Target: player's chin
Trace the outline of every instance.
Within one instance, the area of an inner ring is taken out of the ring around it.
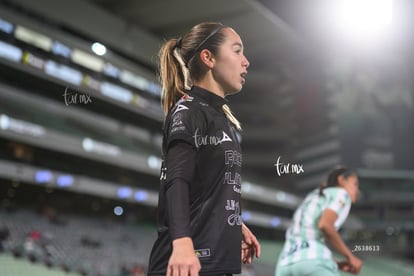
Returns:
[[[230,88],[228,93],[225,94],[229,95],[236,94],[240,92],[241,92],[241,91],[243,87],[243,85],[241,84],[237,84],[239,85],[234,85]]]

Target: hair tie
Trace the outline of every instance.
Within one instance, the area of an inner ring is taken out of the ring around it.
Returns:
[[[182,36],[180,36],[176,41],[176,43],[174,47],[175,48],[181,48],[182,42]]]

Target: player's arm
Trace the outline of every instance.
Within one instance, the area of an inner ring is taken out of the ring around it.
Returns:
[[[337,213],[331,209],[327,208],[323,213],[320,219],[317,227],[321,230],[329,244],[339,253],[344,256],[353,268],[351,272],[357,274],[360,270],[362,265],[362,261],[358,258],[353,255],[351,251],[346,245],[342,239],[339,233],[335,228],[334,224],[337,218]]]
[[[170,235],[173,241],[172,246],[173,250],[169,260],[167,271],[167,276],[197,276],[201,266],[198,258],[195,253],[193,242],[190,235],[190,183],[194,177],[195,167],[196,152],[190,144],[180,141],[172,143],[168,150],[167,157],[168,162],[166,180],[165,195],[168,217]]]
[[[352,255],[351,251],[346,245],[343,241],[340,235],[334,226],[337,216],[336,212],[330,209],[326,209],[323,213],[319,221],[318,227],[323,233],[326,239],[329,243],[334,249],[347,258]]]

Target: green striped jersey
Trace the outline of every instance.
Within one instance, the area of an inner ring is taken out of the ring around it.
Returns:
[[[329,248],[325,245],[323,234],[318,227],[319,220],[323,212],[328,208],[336,212],[337,216],[334,226],[337,230],[343,225],[349,213],[351,206],[351,200],[349,195],[343,188],[335,187],[330,187],[323,190],[324,196],[319,196],[319,188],[310,192],[294,213],[292,224],[288,229],[286,233],[286,239],[284,247],[279,259],[279,265],[285,265],[303,260],[316,259],[332,259],[332,253]]]

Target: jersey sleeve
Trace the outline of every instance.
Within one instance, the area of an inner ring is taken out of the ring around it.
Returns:
[[[339,216],[343,212],[350,209],[351,202],[350,198],[348,194],[345,190],[341,189],[335,189],[335,191],[332,191],[329,195],[329,201],[327,207],[328,208],[332,210]]]
[[[183,237],[190,236],[190,186],[194,178],[196,159],[196,150],[189,144],[182,142],[177,142],[172,144],[167,153],[167,164],[165,184],[165,196],[167,209],[169,229],[172,240]]]
[[[203,115],[200,109],[193,106],[193,104],[184,102],[184,103],[179,104],[172,109],[171,113],[168,118],[166,124],[166,150],[173,142],[185,142],[191,145],[199,149],[200,143],[196,142],[203,136],[206,131],[205,128],[206,123]]]

